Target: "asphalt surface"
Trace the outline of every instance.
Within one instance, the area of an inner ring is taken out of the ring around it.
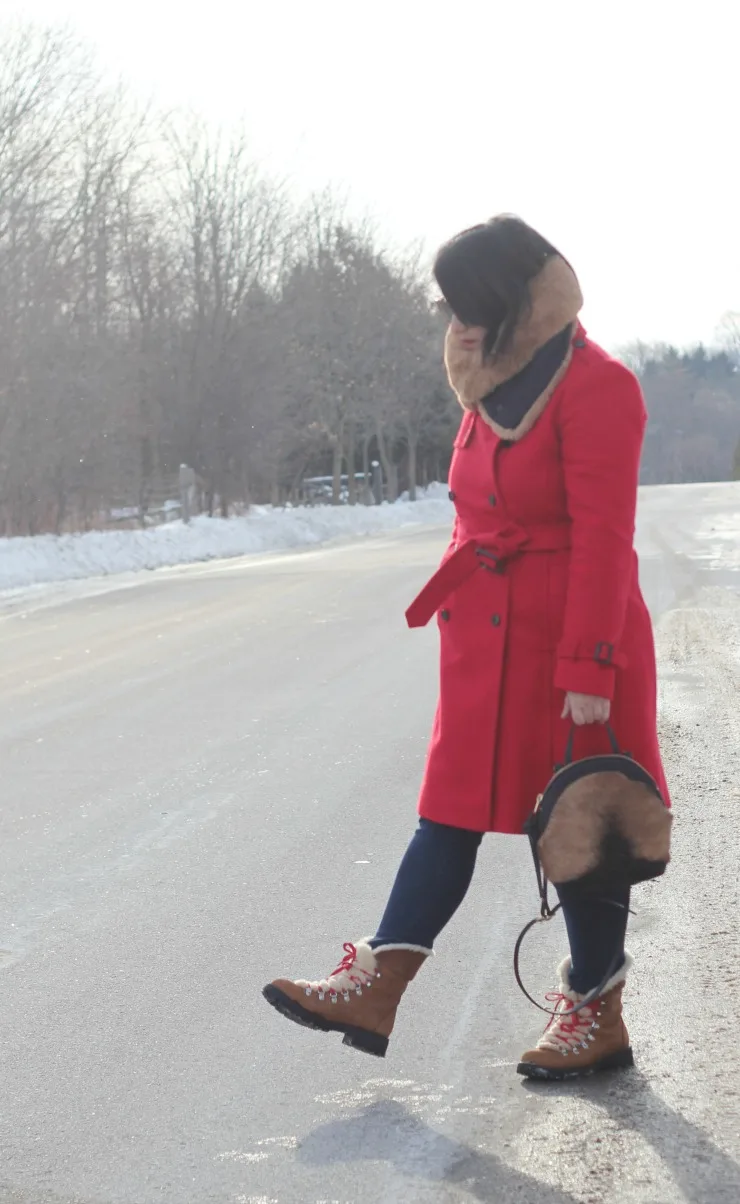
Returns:
[[[646,492],[640,522],[643,581],[656,620],[662,676],[662,729],[676,807],[674,863],[664,881],[639,888],[629,944],[637,963],[624,1000],[638,1065],[634,1071],[574,1085],[523,1085],[513,1071],[518,1055],[539,1033],[541,1020],[512,983],[511,956],[515,932],[536,909],[536,892],[523,840],[488,837],[470,896],[405,1000],[386,1061],[374,1060],[284,1021],[261,1000],[261,985],[277,974],[322,977],[338,962],[343,941],[372,931],[410,832],[436,688],[436,635],[405,630],[403,608],[437,562],[446,532],[420,531],[315,552],[209,565],[13,599],[0,622],[0,1201],[7,1204],[338,1204],[488,1201],[505,1204],[734,1204],[740,1199],[738,812],[740,808],[740,492],[697,488]],[[534,990],[549,990],[566,941],[556,919],[533,936],[524,967]]]

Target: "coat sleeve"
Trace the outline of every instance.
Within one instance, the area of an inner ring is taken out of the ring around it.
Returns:
[[[646,422],[646,410],[639,383],[625,365],[606,359],[563,397],[559,419],[562,459],[568,512],[572,525],[572,545],[563,630],[558,650],[555,681],[556,688],[613,699],[616,673],[625,663],[620,647],[634,571],[634,534],[640,459]]]

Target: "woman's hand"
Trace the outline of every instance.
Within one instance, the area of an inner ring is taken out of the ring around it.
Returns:
[[[570,718],[575,725],[580,726],[596,723],[603,724],[608,722],[610,715],[611,705],[608,699],[597,696],[568,692],[566,696],[562,718],[566,719]]]

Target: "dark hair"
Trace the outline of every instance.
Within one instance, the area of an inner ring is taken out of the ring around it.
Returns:
[[[445,301],[458,319],[467,325],[485,327],[487,335],[484,345],[485,354],[489,354],[497,342],[500,352],[507,349],[519,320],[530,304],[529,283],[541,270],[547,260],[558,253],[554,246],[518,217],[502,215],[460,233],[441,247],[434,263],[434,275]]]

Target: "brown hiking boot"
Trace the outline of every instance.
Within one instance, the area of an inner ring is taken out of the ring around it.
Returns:
[[[571,964],[570,957],[559,967],[560,991],[547,996],[557,1010],[535,1048],[523,1054],[516,1071],[525,1077],[552,1080],[561,1080],[591,1074],[602,1070],[633,1066],[633,1056],[626,1027],[622,1018],[622,993],[626,977],[634,959],[625,954],[625,964],[608,982],[600,997],[574,1014],[571,1009],[585,997],[571,990],[569,975]]]
[[[281,1014],[299,1024],[324,1032],[336,1031],[344,1034],[344,1044],[380,1057],[385,1056],[398,1005],[405,990],[430,952],[416,948],[380,947],[374,951],[364,939],[355,945],[348,942],[344,946],[345,956],[329,978],[317,981],[277,979],[263,989],[263,995]]]

